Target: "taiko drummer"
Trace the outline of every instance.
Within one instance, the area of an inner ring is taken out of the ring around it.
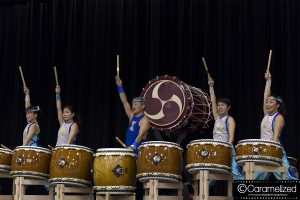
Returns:
[[[23,132],[23,146],[39,146],[39,137],[40,129],[37,120],[40,110],[39,106],[32,106],[30,100],[30,92],[26,85],[24,85],[25,101],[25,108],[27,124]]]
[[[122,85],[122,81],[119,76],[116,76],[115,78],[118,89],[119,95],[123,105],[126,113],[129,119],[129,124],[126,133],[126,140],[125,144],[134,150],[135,154],[137,154],[139,145],[146,139],[150,125],[148,117],[144,115],[145,105],[146,107],[144,98],[139,97],[135,97],[132,102],[132,106],[129,104],[125,93]]]
[[[55,89],[56,95],[56,103],[58,119],[60,126],[58,133],[57,141],[56,146],[60,145],[71,144],[76,144],[76,136],[78,135],[79,131],[79,118],[76,112],[75,111],[73,106],[69,105],[65,105],[62,111],[62,106],[60,94],[61,94],[61,89],[59,85],[57,85]]]
[[[261,123],[261,133],[260,138],[264,140],[269,140],[281,143],[282,146],[281,138],[282,133],[285,123],[284,117],[285,113],[285,105],[283,101],[279,96],[271,95],[271,75],[268,69],[265,75],[266,83],[264,93],[263,105],[264,117]],[[290,166],[286,153],[283,146],[282,147],[283,152],[282,157],[282,163],[286,170],[286,180],[293,180],[297,179],[293,171]],[[265,172],[256,172],[256,179],[262,180],[270,178],[271,173]],[[275,179],[281,179],[280,173],[274,172]]]
[[[212,103],[212,107],[213,115],[215,122],[213,132],[213,139],[221,141],[228,142],[233,145],[235,129],[236,126],[234,118],[231,116],[229,116],[229,112],[231,104],[230,100],[227,98],[218,98],[216,101],[216,96],[214,90],[214,80],[210,77],[212,76],[208,75],[208,81],[211,101]],[[245,178],[242,174],[242,170],[237,164],[235,158],[235,151],[232,145],[232,160],[231,164],[233,179],[236,180],[240,180]]]

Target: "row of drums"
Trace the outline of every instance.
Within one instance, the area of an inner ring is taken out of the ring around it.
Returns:
[[[77,145],[69,145],[57,146],[51,150],[41,147],[19,146],[12,150],[0,148],[0,171],[4,173],[10,173],[12,177],[19,176],[35,178],[49,178],[50,185],[63,184],[78,186],[89,186],[94,185],[95,192],[100,193],[110,192],[113,193],[129,193],[135,190],[136,177],[142,182],[152,179],[157,179],[169,182],[178,182],[181,178],[180,174],[183,149],[176,143],[161,141],[149,141],[143,143],[139,148],[138,160],[136,160],[132,150],[124,148],[99,148],[95,154],[90,148]],[[204,169],[207,170],[218,171],[222,173],[231,173],[231,161],[232,145],[226,142],[206,139],[207,140],[195,140],[190,142],[187,147],[187,151],[185,155],[186,165],[186,169],[192,174]],[[236,147],[236,162],[241,165],[246,162],[252,161],[262,163],[269,165],[281,165],[282,149],[281,145],[275,142],[263,140],[250,139],[240,141]],[[296,159],[291,158],[290,162],[297,174]]]

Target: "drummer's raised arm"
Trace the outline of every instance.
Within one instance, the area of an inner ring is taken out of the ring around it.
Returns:
[[[116,76],[115,78],[116,82],[117,87],[118,85],[118,90],[120,98],[124,107],[126,113],[129,119],[131,119],[133,116],[133,112],[129,103],[128,102],[127,97],[124,91],[122,84],[122,79],[121,81],[120,77]]]
[[[214,90],[214,80],[210,77],[212,76],[208,76],[208,82],[210,94],[211,101],[212,103],[212,108],[214,119],[215,120],[219,118],[219,115],[217,111],[217,105],[216,98]]]
[[[30,97],[30,93],[29,89],[25,86],[24,86],[25,100],[25,109],[26,109],[31,106]]]
[[[57,112],[59,124],[62,125],[63,121],[64,123],[63,117],[62,106],[60,94],[61,93],[61,89],[59,85],[57,85],[55,89],[56,97],[56,102]]]
[[[267,114],[266,103],[267,98],[271,95],[271,75],[269,71],[268,70],[265,74],[265,77],[266,81],[264,93],[263,106],[264,115],[266,115]]]

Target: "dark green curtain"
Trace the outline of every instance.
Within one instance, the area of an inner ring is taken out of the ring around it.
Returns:
[[[120,54],[121,72],[126,93],[129,99],[138,95],[149,80],[159,75],[169,74],[177,77],[188,84],[208,91],[207,80],[200,57],[205,57],[215,82],[217,96],[228,96],[232,101],[231,115],[236,119],[237,127],[235,142],[242,139],[259,138],[260,132],[260,122],[263,116],[262,103],[264,84],[264,74],[267,64],[269,49],[273,50],[271,69],[273,79],[272,92],[283,97],[287,105],[286,126],[284,132],[284,144],[289,155],[299,158],[300,152],[299,144],[300,139],[298,128],[300,108],[299,101],[300,88],[298,86],[299,75],[300,21],[300,1],[283,0],[279,1],[198,1],[188,0],[164,1],[96,0],[21,0],[0,0],[0,104],[2,108],[0,132],[0,142],[12,148],[22,143],[22,132],[26,124],[24,112],[24,97],[21,80],[18,71],[18,66],[22,64],[27,84],[30,89],[32,103],[41,107],[42,113],[39,119],[41,130],[41,142],[44,147],[48,144],[55,145],[59,125],[57,120],[55,102],[53,66],[57,65],[62,93],[62,101],[75,106],[79,112],[82,120],[81,131],[78,143],[95,149],[103,147],[117,147],[115,135],[123,139],[128,121],[118,96],[114,80],[116,69],[116,54]],[[199,131],[193,137],[211,138],[211,131],[207,130],[201,136]]]

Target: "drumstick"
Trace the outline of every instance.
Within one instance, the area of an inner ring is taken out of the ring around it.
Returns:
[[[122,139],[121,141],[117,136],[116,139],[124,148],[128,148],[127,147],[123,141],[122,143]]]
[[[22,70],[22,68],[23,67],[19,66],[19,69],[22,80],[24,88],[25,86],[26,88],[26,85],[24,77]]]
[[[54,66],[54,72],[56,84],[58,86],[59,85],[58,80],[58,78],[56,66]]]
[[[117,55],[117,76],[119,79],[119,55]]]
[[[52,149],[55,148],[50,145],[48,145],[48,148],[52,150]]]
[[[204,57],[202,57],[202,59],[205,69],[207,73],[208,77],[210,77],[210,76],[206,62]]]
[[[267,68],[267,73],[269,73],[270,66],[272,54],[272,50],[269,51],[269,56]]]
[[[11,150],[11,149],[2,144],[1,143],[1,147],[7,149]]]

